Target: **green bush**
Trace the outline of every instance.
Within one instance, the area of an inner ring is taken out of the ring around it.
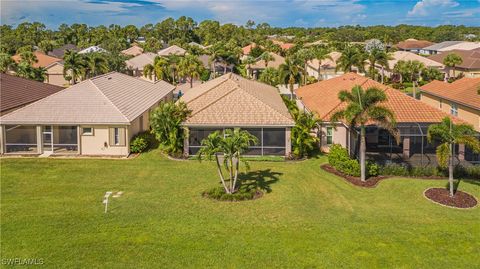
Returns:
[[[380,167],[379,174],[386,176],[395,176],[418,177],[448,177],[448,170],[437,167],[430,166],[424,167],[408,167],[404,165],[400,164],[390,164]],[[454,174],[455,178],[480,179],[480,165],[474,165],[472,166],[456,166],[454,169]]]
[[[370,177],[374,177],[379,175],[379,165],[375,164],[377,163],[367,162],[367,175]]]
[[[224,188],[222,187],[217,187],[203,193],[203,195],[212,199],[223,201],[235,201],[250,200],[255,198],[255,195],[257,191],[257,189],[253,188],[241,188],[236,192],[232,194],[226,193]]]
[[[145,151],[149,148],[153,146],[155,143],[153,135],[148,132],[142,132],[144,133],[140,133],[133,137],[130,143],[130,152],[135,153],[140,153]]]
[[[350,159],[344,162],[339,165],[337,170],[339,170],[343,173],[347,175],[358,177],[360,176],[360,165],[358,161],[354,159]]]
[[[388,164],[384,166],[383,166],[379,169],[379,173],[382,175],[387,176],[408,176],[409,174],[408,168],[406,166],[399,164]]]
[[[348,161],[350,158],[347,149],[343,148],[340,144],[335,144],[330,147],[330,150],[328,156],[328,161],[330,165],[337,169],[341,163]]]

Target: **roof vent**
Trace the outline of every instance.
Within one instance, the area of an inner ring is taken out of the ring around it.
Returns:
[[[111,77],[106,78],[109,80],[110,80],[113,78]]]

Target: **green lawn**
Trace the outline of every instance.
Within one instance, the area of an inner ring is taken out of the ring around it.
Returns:
[[[353,186],[319,168],[325,157],[296,163],[274,162],[251,162],[251,176],[262,177],[271,189],[262,199],[245,202],[216,202],[201,197],[200,192],[219,184],[213,162],[171,161],[160,155],[158,151],[153,151],[131,160],[51,159],[1,159],[1,258],[42,258],[47,267],[82,268],[328,268],[336,267],[351,268],[480,268],[480,208],[461,210],[446,208],[427,201],[421,194],[430,186],[445,186],[446,181],[402,179],[391,179],[384,181],[375,189],[364,189]],[[103,213],[102,196],[108,190],[124,192],[124,196],[113,200],[108,214]],[[479,182],[462,182],[459,188],[480,198]]]

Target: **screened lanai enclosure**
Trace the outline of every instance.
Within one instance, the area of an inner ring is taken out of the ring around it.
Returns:
[[[374,126],[368,126],[366,132],[367,158],[383,164],[392,163],[405,163],[414,166],[437,166],[436,153],[436,149],[439,143],[433,140],[431,144],[427,140],[427,132],[429,124],[421,123],[399,123],[397,126],[400,136],[398,143],[392,135],[387,131]],[[480,164],[480,155],[475,153],[469,148],[467,148],[463,145],[455,145],[455,158],[456,163],[469,164]],[[357,129],[356,135],[352,135],[350,143],[351,148],[354,149],[353,154],[358,156],[359,146],[359,138]]]
[[[276,155],[283,156],[287,154],[287,128],[240,128],[247,131],[258,139],[258,144],[251,146],[248,151],[243,154],[247,156],[251,155],[253,156]],[[223,133],[226,128],[190,128],[189,131],[188,147],[188,155],[195,155],[201,147],[201,141],[211,133],[218,131]]]
[[[31,154],[54,153],[63,154],[78,153],[78,126],[54,126],[48,125],[44,126],[26,125],[5,125],[4,130],[5,143],[4,145],[5,153],[26,154]]]

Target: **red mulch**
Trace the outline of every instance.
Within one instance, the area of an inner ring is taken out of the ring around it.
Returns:
[[[358,177],[350,176],[336,170],[335,168],[328,164],[325,164],[321,166],[322,169],[330,173],[334,174],[343,178],[350,183],[356,186],[369,188],[373,188],[377,186],[378,182],[389,177],[384,176],[371,177],[363,181]]]
[[[425,196],[429,199],[437,203],[448,206],[452,207],[461,208],[469,208],[473,207],[477,205],[477,201],[475,197],[467,193],[460,191],[456,191],[453,197],[450,197],[448,189],[442,188],[430,188],[425,191]]]

